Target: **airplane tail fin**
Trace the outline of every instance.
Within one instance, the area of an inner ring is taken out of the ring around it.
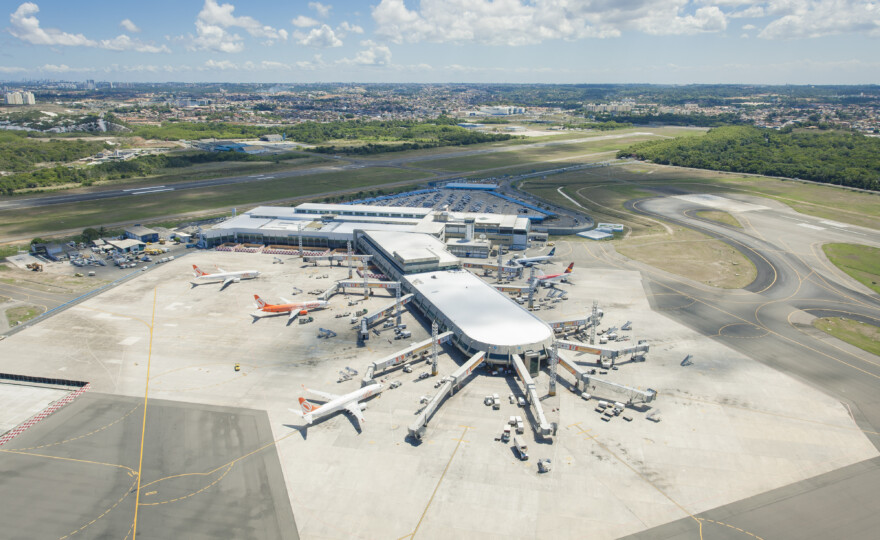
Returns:
[[[566,274],[570,274],[573,272],[573,268],[574,264],[573,261],[567,268],[564,273]]]
[[[555,252],[555,248],[554,246],[548,254],[548,256],[554,256]]]
[[[266,306],[268,304],[263,300],[262,300],[259,296],[255,294],[254,297],[257,308],[262,308]]]
[[[318,409],[319,407],[314,405],[306,399],[300,396],[299,401],[304,415],[310,413]]]
[[[208,275],[207,273],[203,271],[196,265],[192,265],[194,271],[194,275],[197,277]]]

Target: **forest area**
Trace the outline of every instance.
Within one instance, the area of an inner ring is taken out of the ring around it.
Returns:
[[[728,126],[712,129],[703,137],[688,137],[639,143],[619,152],[617,157],[632,157],[656,163],[721,171],[738,172],[801,179],[871,190],[880,190],[880,139],[847,132],[816,133],[803,130],[786,132],[745,126]]]

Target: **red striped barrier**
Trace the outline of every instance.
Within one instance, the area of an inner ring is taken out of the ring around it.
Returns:
[[[48,407],[0,437],[0,446],[11,440],[42,420],[71,402],[77,397],[86,391],[90,388],[90,384],[86,384],[62,398],[54,402]]]

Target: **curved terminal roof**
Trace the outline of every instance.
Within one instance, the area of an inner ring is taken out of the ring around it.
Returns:
[[[469,347],[485,351],[491,354],[516,354],[531,350],[539,350],[552,344],[554,331],[548,325],[510,300],[502,293],[478,277],[465,270],[429,272],[403,276],[417,296],[421,296],[434,307],[437,315],[445,320],[446,326],[462,334],[463,339]]]

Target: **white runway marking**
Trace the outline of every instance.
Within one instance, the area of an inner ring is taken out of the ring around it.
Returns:
[[[804,227],[816,230],[826,230],[824,229],[826,228],[813,225],[806,223],[799,223],[798,225],[802,227]]]
[[[837,222],[833,221],[829,221],[825,220],[827,221],[822,221],[819,223],[833,227],[846,228],[850,226],[847,224]]]
[[[140,340],[142,338],[135,336],[131,336],[124,339],[118,343],[119,345],[124,346],[128,346],[132,345]]]

